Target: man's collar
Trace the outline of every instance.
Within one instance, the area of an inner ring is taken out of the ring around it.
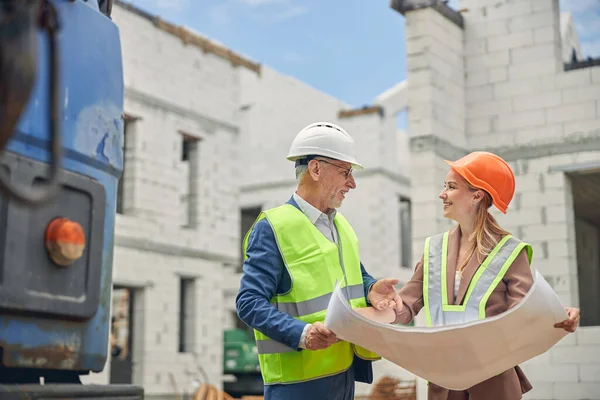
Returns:
[[[321,215],[325,215],[325,214],[298,195],[295,191],[293,197],[300,209],[307,217],[311,222],[314,225],[318,219]],[[337,211],[334,209],[329,212],[331,218],[335,217]]]

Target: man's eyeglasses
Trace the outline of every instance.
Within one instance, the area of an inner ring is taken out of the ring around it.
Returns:
[[[326,160],[320,159],[316,159],[315,157],[315,161],[318,161],[323,162],[336,167],[345,171],[345,178],[348,179],[352,173],[353,172],[353,168],[351,167],[348,169],[332,163]]]

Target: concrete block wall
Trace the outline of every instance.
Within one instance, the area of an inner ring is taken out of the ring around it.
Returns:
[[[157,29],[151,21],[117,6],[113,18],[121,30],[126,91],[125,106],[128,113],[140,118],[134,124],[134,135],[128,143],[133,149],[133,160],[127,172],[135,181],[134,196],[127,209],[127,214],[156,222],[161,228],[180,231],[181,213],[181,199],[184,194],[187,171],[181,160],[182,133],[199,138],[200,165],[197,173],[198,185],[201,191],[197,206],[198,223],[196,232],[182,232],[187,242],[205,249],[213,247],[226,256],[235,243],[236,234],[232,236],[238,223],[236,210],[238,166],[234,163],[222,163],[222,159],[237,159],[237,124],[239,108],[239,69],[232,66],[229,62],[210,53],[204,54],[199,48],[185,44],[174,36]],[[198,235],[213,239],[200,244],[197,240]],[[224,235],[215,234],[215,229]]]
[[[225,276],[239,260],[239,180],[243,165],[239,161],[239,145],[240,67],[235,67],[228,61],[193,45],[186,45],[177,37],[156,27],[152,18],[117,4],[113,11],[113,19],[120,28],[124,68],[126,114],[135,120],[128,125],[124,215],[117,215],[113,280],[115,284],[134,288],[136,308],[134,326],[134,384],[144,386],[147,398],[173,398],[175,384],[180,392],[190,389],[194,378],[203,378],[197,367],[203,368],[211,383],[221,387],[222,378],[222,341],[226,310],[223,306]],[[181,277],[194,279],[194,301],[187,313],[192,326],[186,331],[194,336],[185,340],[190,344],[190,351],[179,353],[179,286]],[[193,228],[184,228],[187,216],[185,199],[189,193],[189,176],[198,190],[192,199],[196,221]],[[194,162],[181,162],[183,134],[198,139]],[[86,378],[86,382],[108,383],[110,360],[104,373]]]
[[[466,54],[467,118],[467,133],[470,148],[495,148],[528,144],[560,143],[566,138],[589,131],[596,123],[598,116],[599,87],[592,78],[596,67],[563,72],[558,1],[546,0],[512,2],[504,1],[492,6],[485,3],[464,1],[460,6],[470,8],[463,15],[465,19],[465,46],[474,50]]]
[[[123,218],[151,222],[155,228],[126,232],[147,240],[159,239],[169,244],[212,252],[226,258],[237,248],[237,227],[240,220],[237,212],[239,167],[237,163],[222,161],[238,159],[238,117],[240,96],[239,81],[240,68],[233,67],[228,61],[190,45],[185,45],[180,39],[156,28],[150,20],[116,6],[113,18],[121,30],[126,89],[125,100],[126,112],[138,118],[134,123],[133,135],[128,142],[133,157],[126,172],[134,179],[133,196]],[[198,181],[199,196],[196,206],[197,223],[195,230],[181,229],[181,200],[187,190],[186,183],[188,173],[192,173]],[[198,170],[189,171],[189,167],[181,162],[182,134],[198,138]]]
[[[410,12],[406,22],[406,31],[407,79],[410,93],[408,103],[409,112],[408,117],[409,133],[411,137],[422,136],[442,137],[457,146],[463,146],[467,143],[464,135],[465,125],[465,92],[464,83],[465,77],[463,56],[467,50],[463,45],[463,31],[431,7]]]
[[[143,373],[135,383],[143,385],[148,396],[167,395],[172,394],[171,375],[180,390],[189,388],[194,379],[201,376],[197,371],[198,365],[203,368],[212,383],[219,385],[221,381],[221,370],[214,367],[221,364],[222,356],[222,330],[219,323],[222,318],[221,297],[218,289],[222,284],[222,276],[214,273],[223,267],[220,263],[212,261],[200,261],[195,258],[174,256],[130,249],[117,248],[115,254],[117,283],[133,284],[142,284],[138,292],[144,296],[144,327],[134,327],[144,333],[142,341],[134,341],[134,347],[142,348],[142,359],[136,361],[143,366]],[[195,336],[192,342],[193,352],[178,353],[179,310],[178,306],[180,277],[195,279],[196,302],[193,329]],[[143,275],[151,277],[148,282],[140,282]]]
[[[344,103],[291,77],[285,76],[267,67],[263,67],[260,77],[250,71],[241,71],[242,107],[246,108],[242,113],[244,129],[241,135],[242,160],[244,165],[242,190],[245,191],[244,187],[267,182],[288,182],[295,179],[293,168],[294,164],[286,159],[292,140],[301,129],[312,122],[325,121],[336,123],[338,111],[345,107]],[[348,132],[355,138],[355,132]]]
[[[589,164],[600,159],[600,67],[564,71],[558,4],[558,0],[465,0],[460,3],[464,39],[452,44],[450,35],[440,38],[438,46],[458,46],[463,42],[465,144],[435,129],[455,117],[438,113],[422,114],[421,110],[435,107],[434,98],[413,98],[413,85],[421,93],[431,93],[439,86],[434,77],[442,75],[430,61],[434,57],[435,47],[418,52],[407,51],[408,66],[407,78],[411,93],[409,100],[409,134],[411,138],[411,194],[414,210],[414,256],[421,255],[424,237],[448,229],[449,223],[444,221],[437,197],[447,168],[442,159],[455,159],[473,150],[495,151],[509,162],[516,174],[517,186],[515,197],[507,215],[493,212],[503,226],[535,247],[533,265],[543,273],[565,305],[578,306],[578,285],[573,203],[569,179],[557,167]],[[580,327],[576,334],[568,336],[553,349],[522,365],[535,387],[526,399],[600,399],[600,377],[598,373],[599,327]],[[427,35],[421,27],[437,23],[446,25],[444,30],[458,29],[457,25],[431,7],[407,12],[407,50],[414,37]],[[419,398],[425,398],[425,389],[420,385]],[[425,101],[429,105],[413,107],[420,101]],[[461,73],[459,64],[451,73]]]
[[[136,73],[125,72],[125,85],[129,91],[133,90],[152,95],[156,98],[164,99],[184,110],[202,110],[202,114],[219,121],[236,122],[239,98],[239,69],[233,67],[229,61],[209,52],[204,53],[200,48],[192,45],[186,45],[183,40],[156,27],[153,21],[118,5],[113,10],[112,18],[118,26],[121,34],[124,70]]]
[[[387,122],[390,123],[398,114],[406,112],[409,96],[409,91],[408,82],[404,80],[385,91],[375,98],[374,104],[380,106]],[[410,142],[407,132],[397,127],[394,138],[389,142],[391,146],[396,146],[395,156],[392,160],[392,167],[395,168],[400,175],[406,175],[410,168]],[[393,132],[389,130],[386,128],[385,132]]]
[[[479,69],[467,70],[467,134],[470,148],[496,151],[514,163],[517,176],[517,192],[512,214],[506,219],[520,225],[519,231],[525,239],[540,240],[551,235],[554,241],[574,241],[569,234],[572,221],[567,221],[565,210],[569,208],[565,200],[568,194],[557,197],[563,201],[548,210],[535,202],[531,208],[518,209],[533,198],[545,201],[549,199],[539,199],[539,191],[554,190],[566,192],[564,175],[547,173],[549,166],[569,163],[575,155],[594,148],[583,145],[581,139],[600,139],[599,125],[600,83],[595,78],[600,68],[587,68],[564,72],[562,64],[558,2],[551,0],[513,2],[509,0],[492,5],[466,1],[460,6],[469,7],[469,11],[464,13],[466,46],[483,40],[486,46],[483,55],[466,55],[466,63],[477,64]],[[481,66],[476,62],[483,57],[493,56],[495,51],[501,51],[502,56],[495,65]],[[568,288],[576,287],[576,272],[569,272],[563,276]],[[540,157],[542,147],[553,153],[567,153],[549,157]],[[572,303],[576,301],[577,293],[573,289],[567,299]],[[545,214],[549,210],[554,214],[552,223]],[[487,73],[487,79],[478,79],[477,73]],[[498,29],[490,33],[489,27],[497,23]],[[488,26],[487,30],[479,31],[482,26]],[[499,70],[504,72],[491,79]]]
[[[510,208],[510,213],[501,216],[498,211],[493,212],[500,222],[516,235],[531,243],[534,248],[534,264],[543,274],[565,304],[578,305],[575,239],[571,226],[574,221],[570,188],[566,176],[560,172],[549,172],[550,167],[574,164],[586,159],[590,160],[594,157],[593,153],[581,153],[577,154],[567,154],[531,159],[522,159],[509,162],[515,174],[517,187],[514,200]]]
[[[365,168],[365,172],[371,173],[378,172],[389,174],[392,176],[406,176],[408,171],[400,169],[400,153],[398,148],[402,145],[402,141],[398,134],[396,127],[396,119],[394,115],[387,112],[385,108],[382,108],[378,111],[375,110],[370,113],[341,118],[339,121],[348,130],[355,133],[357,145],[361,159],[361,163]]]
[[[397,143],[397,151],[399,155],[398,165],[399,171],[404,171],[404,175],[406,172],[411,170],[411,160],[410,143],[410,139],[407,131],[399,129],[396,131]]]

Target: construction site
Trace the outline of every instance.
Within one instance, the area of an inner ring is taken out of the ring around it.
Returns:
[[[508,161],[516,176],[516,193],[508,215],[494,214],[502,226],[534,247],[534,263],[565,304],[582,309],[580,328],[549,351],[521,365],[535,388],[524,396],[525,400],[600,399],[600,170],[600,59],[583,57],[571,15],[560,11],[558,0],[461,0],[457,10],[438,0],[392,0],[388,10],[406,21],[406,65],[406,78],[360,107],[354,107],[185,27],[123,1],[116,1],[112,15],[121,35],[125,90],[124,172],[119,185],[115,236],[110,357],[104,372],[85,377],[85,383],[130,383],[144,387],[146,398],[160,400],[262,399],[263,385],[253,333],[236,315],[235,301],[242,272],[242,240],[261,211],[287,202],[297,186],[293,166],[285,157],[295,135],[307,124],[319,120],[339,124],[354,137],[365,169],[354,173],[358,186],[341,208],[360,238],[361,260],[375,278],[396,277],[403,283],[409,280],[427,237],[450,228],[437,197],[447,170],[443,160],[455,160],[474,150],[492,151]],[[427,399],[427,382],[383,359],[374,363],[374,384],[356,383],[356,400]],[[398,127],[397,114],[407,113],[407,128]],[[421,314],[414,324],[424,325]]]

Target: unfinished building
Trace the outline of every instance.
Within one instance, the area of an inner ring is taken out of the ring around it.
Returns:
[[[87,382],[133,383],[144,386],[148,398],[169,399],[188,390],[195,379],[219,385],[231,378],[223,374],[223,330],[238,326],[234,301],[240,276],[242,236],[260,210],[286,202],[296,185],[292,163],[284,159],[293,137],[303,126],[320,119],[340,124],[355,137],[365,169],[356,173],[358,188],[350,193],[342,209],[358,232],[364,264],[375,277],[396,276],[406,282],[421,253],[424,237],[448,228],[437,199],[446,171],[443,159],[455,159],[474,149],[492,150],[509,160],[518,176],[517,193],[508,216],[497,216],[503,225],[534,246],[534,262],[566,303],[582,308],[582,327],[552,350],[523,366],[535,387],[527,399],[599,398],[600,384],[599,228],[600,112],[600,67],[583,60],[570,17],[560,17],[556,0],[463,0],[460,14],[436,0],[395,1],[392,6],[406,17],[407,79],[374,99],[371,105],[356,109],[299,81],[274,71],[184,28],[173,25],[128,4],[117,1],[113,16],[121,31],[126,91],[125,171],[120,187],[115,246],[112,355],[103,374],[88,377]],[[376,380],[384,374],[413,380],[414,376],[384,361],[375,363]],[[397,129],[395,113],[408,109],[408,133]],[[360,384],[356,393],[367,394],[372,387]],[[426,399],[421,381],[419,399]]]
[[[195,381],[221,384],[223,377],[223,282],[231,277],[239,261],[239,173],[238,153],[239,131],[238,116],[240,91],[239,74],[241,69],[248,69],[254,74],[260,74],[260,65],[206,38],[162,20],[127,3],[116,2],[111,16],[120,29],[124,71],[125,97],[124,173],[120,181],[115,232],[113,278],[114,282],[110,358],[103,372],[85,378],[86,382],[126,384],[131,383],[144,387],[148,399],[170,399],[190,392]]]

